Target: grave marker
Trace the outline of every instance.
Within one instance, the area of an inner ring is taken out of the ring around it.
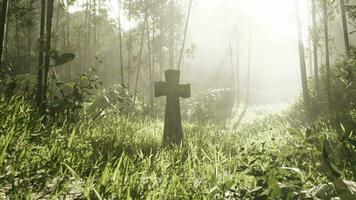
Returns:
[[[155,97],[166,96],[166,100],[165,121],[164,126],[163,145],[166,146],[175,145],[179,145],[182,143],[183,137],[181,117],[180,108],[180,97],[185,98],[190,98],[190,84],[179,84],[180,76],[180,70],[165,70],[165,76],[166,82],[160,81],[155,83]]]

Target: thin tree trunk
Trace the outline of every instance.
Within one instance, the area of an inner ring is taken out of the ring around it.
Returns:
[[[97,49],[97,0],[93,0],[94,2],[93,8],[94,12],[94,16],[92,17],[94,17],[93,21],[94,19],[94,24],[93,29],[94,27],[93,34],[93,38],[94,36],[93,40],[94,46],[93,44],[94,48],[94,54],[96,57]]]
[[[99,18],[97,26],[98,26],[97,29],[97,39],[98,49],[100,46],[100,38],[101,22],[101,18],[100,20],[101,15],[100,10],[101,12],[101,0],[98,0],[98,18]]]
[[[148,89],[149,95],[149,99],[150,107],[152,110],[153,106],[154,95],[153,91],[154,85],[153,87],[152,72],[152,60],[151,58],[152,54],[151,50],[150,37],[149,21],[147,18],[146,22],[146,26],[147,42],[148,59],[149,75],[149,91]],[[148,15],[147,13],[146,15]]]
[[[184,34],[183,38],[182,45],[179,58],[178,62],[178,66],[177,69],[180,70],[181,66],[182,59],[184,51],[186,39],[187,34],[189,25],[190,16],[192,4],[192,0],[190,0],[189,3],[189,5],[187,17],[185,27]],[[231,46],[231,41],[230,44]],[[232,50],[232,45],[231,48]],[[232,54],[232,51],[231,52]],[[231,57],[232,59],[232,56]]]
[[[61,30],[61,35],[63,36],[62,43],[63,41],[62,45],[62,49],[65,51],[67,51],[68,47],[67,43],[68,43],[66,27],[65,24],[67,23],[62,23]],[[69,69],[70,71],[69,65],[71,64],[67,63],[64,66],[64,71],[65,75],[64,78],[65,80],[69,80],[70,73]]]
[[[61,6],[61,2],[62,1],[58,0],[57,4],[57,8],[54,11],[56,16],[55,19],[55,25],[53,33],[56,34],[59,32],[59,28],[60,14]],[[57,38],[55,34],[54,36],[56,37],[51,36],[53,37],[53,46],[56,50],[57,47],[58,37]]]
[[[4,40],[5,28],[7,15],[8,5],[8,0],[3,0],[2,10],[1,14],[0,27],[0,72],[2,68],[2,66],[1,68],[2,62],[3,48]]]
[[[53,8],[54,0],[49,0],[47,1],[48,5],[47,3],[46,30],[46,36],[45,53],[44,72],[43,91],[42,111],[44,113],[46,112],[47,104],[47,97],[48,79],[48,75],[50,64],[50,55],[49,55],[51,48],[52,26],[53,12]]]
[[[232,39],[230,29],[230,24],[229,19],[227,15],[225,15],[226,21],[226,29],[227,35],[229,46],[229,51],[230,55],[229,56],[231,72],[230,76],[230,80],[232,84],[231,83],[230,89],[233,91],[235,91],[235,77],[234,68],[235,70],[234,63]],[[235,98],[235,95],[233,95],[233,98]],[[225,9],[226,7],[226,5],[224,5]],[[225,10],[226,13],[226,8]],[[234,101],[235,103],[235,100]]]
[[[67,41],[67,45],[69,48],[71,44],[70,43],[70,20],[69,5],[69,0],[66,0],[67,7],[66,16],[66,22],[67,22],[66,24],[67,28],[66,26],[67,31],[66,33]]]
[[[122,7],[121,0],[119,0],[119,11],[118,16],[119,32],[119,54],[120,64],[120,68],[121,86],[124,86],[124,71],[123,60],[123,56],[122,39],[122,33],[121,16],[121,9]]]
[[[166,63],[165,65],[164,59],[165,61],[163,53],[163,46],[161,43],[158,57],[158,61],[160,66],[159,70],[159,74],[158,79],[162,79],[163,78],[163,74],[165,73],[163,73]],[[162,0],[160,0],[159,7],[159,12],[160,16],[164,16],[163,15],[163,4]],[[162,19],[163,21],[162,17],[159,18],[159,24],[158,22],[159,28],[161,31],[161,33],[164,29],[163,25],[162,24]]]
[[[93,53],[92,55],[94,59],[94,66],[97,72],[98,76],[99,76],[100,73],[99,68],[99,62],[97,62],[97,55],[98,51],[97,44],[97,18],[98,20],[97,13],[97,0],[93,0]]]
[[[92,57],[91,40],[91,31],[92,15],[91,11],[92,7],[91,6],[92,0],[89,0],[89,13],[88,18],[87,35],[87,50],[88,54],[86,60],[88,61],[88,65],[91,67],[90,65],[92,64]],[[87,67],[89,66],[85,66]]]
[[[251,62],[252,46],[253,28],[253,23],[251,14],[251,10],[250,9],[249,18],[249,29],[248,50],[248,56],[247,73],[246,90],[246,108],[249,104],[250,98],[250,78]]]
[[[350,43],[349,40],[348,28],[346,15],[345,2],[344,0],[340,0],[341,12],[342,21],[343,27],[344,39],[346,55],[347,59],[350,59],[351,57]]]
[[[131,76],[131,55],[132,51],[131,44],[132,46],[131,41],[131,26],[129,26],[128,29],[128,80],[127,87],[130,88]],[[128,15],[129,23],[131,23],[131,1],[129,1],[129,8]]]
[[[312,0],[312,13],[313,39],[313,51],[314,73],[316,97],[317,102],[318,104],[320,92],[319,89],[319,73],[318,54],[318,32],[316,23],[316,5],[315,0]]]
[[[152,19],[152,83],[155,83],[155,53],[155,30],[156,32],[155,27],[155,21],[153,16]],[[157,116],[156,111],[155,99],[153,97],[153,110],[154,116]],[[154,93],[154,91],[152,88],[152,93]],[[153,96],[155,95],[153,94],[152,94]]]
[[[245,106],[241,113],[238,115],[236,123],[234,124],[234,128],[236,128],[241,122],[246,115],[250,102],[250,75],[251,63],[252,45],[253,27],[253,22],[251,14],[251,8],[249,8],[249,29],[248,50],[248,57],[247,72],[246,91],[246,99]]]
[[[78,61],[80,66],[83,66],[83,53],[82,48],[83,50],[81,43],[81,38],[82,34],[81,29],[78,33],[78,35],[77,44],[76,44],[78,48],[78,52],[80,60]],[[80,69],[81,71],[83,70],[81,69]]]
[[[10,26],[9,25],[9,19],[10,18],[6,17],[5,30],[4,40],[3,45],[3,50],[2,57],[3,61],[6,61],[7,57],[8,49],[8,38]],[[1,58],[0,60],[0,72],[1,70]]]
[[[229,83],[230,81],[229,87],[231,91],[231,98],[234,104],[235,104],[236,100],[236,89],[235,85],[236,81],[235,72],[234,60],[234,56],[231,32],[230,25],[229,16],[225,15],[225,18],[226,24],[225,30],[227,34],[228,43],[229,51],[229,55],[230,73],[228,73],[229,79],[230,77]],[[224,10],[226,14],[226,6],[224,3]],[[252,20],[248,21],[251,22],[251,21]]]
[[[140,70],[142,62],[142,57],[143,47],[145,31],[145,26],[147,18],[147,14],[145,17],[145,20],[142,25],[142,32],[140,46],[139,54],[138,58],[138,62],[136,72],[135,86],[134,91],[133,106],[135,106],[135,104],[137,96],[138,83],[139,75]]]
[[[82,73],[84,72],[87,66],[88,50],[88,28],[87,30],[88,25],[89,21],[88,23],[89,13],[89,0],[86,0],[86,5],[84,25],[84,31],[85,35],[84,36],[84,55],[82,59],[83,63],[82,64],[83,66]]]
[[[296,21],[298,36],[298,42],[299,52],[300,64],[301,76],[303,92],[304,106],[304,108],[308,119],[310,117],[309,112],[310,112],[309,107],[309,100],[308,87],[306,71],[305,55],[304,50],[304,46],[302,36],[302,30],[300,18],[299,1],[297,0],[295,0],[296,14]]]
[[[38,68],[37,87],[37,106],[39,109],[42,103],[43,91],[43,71],[44,49],[44,38],[45,26],[46,4],[46,0],[42,0],[41,3],[41,9],[40,28],[40,38],[39,40],[40,44],[38,62]]]
[[[25,72],[30,72],[31,60],[31,55],[32,39],[32,33],[31,28],[29,25],[27,28],[27,59],[26,68]]]
[[[307,77],[311,77],[314,76],[313,70],[314,72],[314,66],[313,61],[314,63],[313,54],[313,20],[313,16],[311,13],[306,19],[306,24],[310,25],[310,28],[308,28],[308,35],[312,37],[308,37],[307,46],[307,52],[305,52],[305,57],[308,61],[309,66],[305,66],[308,68],[307,71]],[[309,76],[308,73],[308,69],[309,71]]]
[[[236,75],[235,73],[236,79],[236,103],[238,107],[240,103],[240,72],[239,65],[240,61],[239,54],[240,56],[239,47],[240,46],[239,39],[239,30],[237,29],[236,35],[237,33],[236,46]]]
[[[326,86],[329,109],[332,107],[331,86],[331,73],[330,66],[329,43],[329,39],[328,16],[328,5],[327,0],[323,0],[323,6],[324,24],[324,30],[325,48],[325,54],[326,76]]]
[[[169,42],[170,40],[169,47],[169,64],[168,68],[170,69],[174,69],[174,54],[175,56],[174,49],[174,34],[175,30],[174,19],[175,14],[174,9],[174,0],[171,0],[170,11],[170,19],[169,36]]]
[[[70,50],[71,46],[70,39],[70,24],[69,7],[69,0],[66,0],[66,9],[67,7],[66,12],[66,37],[65,35],[67,43],[66,44],[66,49],[69,50]],[[66,68],[67,70],[67,78],[70,82],[71,78],[71,72],[72,64],[70,63],[68,63]]]
[[[313,56],[312,45],[312,41],[310,40],[308,45],[309,47],[308,55],[309,69],[309,75],[310,77],[313,76],[313,70],[314,66],[313,65]]]
[[[17,68],[21,68],[22,64],[21,53],[19,33],[20,29],[18,26],[18,19],[16,15],[15,19],[15,23],[16,29],[15,36],[16,50],[17,64]],[[18,72],[22,72],[24,71],[23,67],[22,69],[18,69]]]

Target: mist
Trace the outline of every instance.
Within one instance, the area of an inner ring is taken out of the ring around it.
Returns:
[[[295,25],[292,7],[282,1],[275,1],[269,2],[273,7],[279,5],[281,9],[290,10],[286,12],[273,13],[273,22],[270,17],[262,18],[263,15],[267,15],[271,12],[267,10],[255,16],[255,10],[260,11],[264,10],[264,5],[257,2],[252,5],[261,7],[251,9],[251,19],[249,19],[249,4],[237,4],[236,1],[211,1],[209,6],[204,5],[207,1],[197,1],[193,9],[189,32],[189,42],[196,46],[194,57],[186,60],[184,70],[184,77],[187,82],[192,82],[193,86],[196,90],[209,88],[230,87],[231,75],[232,71],[236,73],[235,69],[238,61],[240,69],[241,82],[239,86],[243,94],[246,89],[247,73],[247,67],[249,63],[249,51],[251,52],[250,63],[251,74],[250,85],[250,92],[251,104],[291,103],[300,92],[300,82],[299,61]],[[251,50],[249,50],[249,38],[251,35]],[[283,30],[284,25],[289,25]],[[199,77],[199,79],[195,79],[192,77]],[[282,6],[278,4],[282,2]]]
[[[182,72],[182,80],[192,84],[193,95],[199,95],[208,90],[222,88],[229,88],[235,90],[237,86],[241,94],[241,98],[246,100],[248,84],[250,89],[249,94],[249,104],[253,105],[278,104],[290,104],[298,98],[301,91],[301,85],[298,47],[294,0],[254,0],[250,1],[244,0],[239,1],[231,0],[218,1],[214,0],[195,0],[192,5],[185,47],[193,52],[183,57]],[[300,11],[305,47],[311,50],[309,32],[311,24],[310,11],[310,3],[306,0],[301,0],[300,5]],[[338,52],[343,52],[343,37],[338,31],[342,26],[339,20],[334,20],[332,27],[333,48]],[[123,30],[127,31],[137,28],[138,22],[127,18],[127,13],[121,11],[121,21]],[[106,4],[108,8],[108,15],[117,23],[119,8],[118,1],[108,1]],[[185,23],[188,7],[188,1],[179,2],[182,15],[181,23]],[[309,78],[312,74],[313,65],[310,53],[306,52],[307,71]],[[77,12],[85,1],[77,1],[76,5],[71,7],[71,12]],[[333,64],[345,55],[343,54],[331,54]],[[236,83],[236,68],[238,64],[239,70],[239,84]],[[250,79],[246,78],[250,67]],[[180,49],[181,41],[175,45]],[[176,51],[176,58],[175,63],[179,59]],[[166,66],[171,69],[176,66]],[[183,37],[181,32],[178,38]]]

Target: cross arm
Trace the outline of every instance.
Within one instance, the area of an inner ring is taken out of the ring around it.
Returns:
[[[178,95],[183,98],[189,98],[191,95],[191,85],[189,84],[182,84],[184,85],[180,85],[179,88]]]
[[[167,85],[166,82],[160,81],[159,81],[155,83],[155,97],[157,97],[166,96],[168,93],[167,89]]]

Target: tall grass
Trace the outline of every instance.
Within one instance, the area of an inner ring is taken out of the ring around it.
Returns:
[[[123,116],[113,110],[105,117],[94,121],[84,120],[74,124],[65,122],[59,126],[55,123],[41,124],[41,119],[32,108],[20,99],[16,98],[9,101],[1,99],[0,106],[0,194],[7,198],[34,199],[38,198],[128,199],[227,199],[280,198],[285,199],[306,196],[306,190],[325,181],[324,176],[316,172],[319,163],[315,159],[317,152],[312,149],[307,149],[288,132],[291,123],[280,116],[272,115],[254,122],[241,125],[237,130],[216,125],[196,124],[184,122],[184,143],[179,147],[167,149],[161,148],[162,122],[131,116]]]

